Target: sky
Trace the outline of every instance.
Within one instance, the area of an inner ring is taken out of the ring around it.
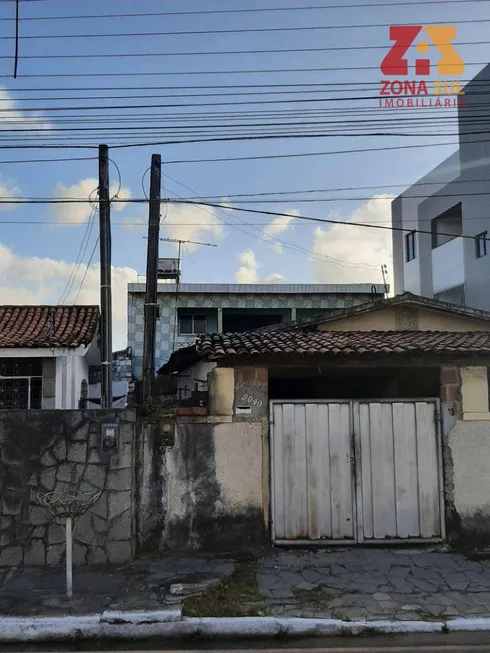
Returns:
[[[215,283],[294,283],[380,283],[382,265],[388,265],[388,283],[392,282],[390,231],[347,225],[351,222],[390,226],[390,200],[458,148],[454,109],[392,111],[379,108],[380,63],[390,48],[389,25],[454,24],[457,31],[456,46],[465,63],[464,82],[472,78],[489,60],[490,2],[401,2],[346,0],[252,0],[180,0],[96,1],[20,0],[18,77],[14,79],[15,2],[4,0],[0,2],[0,201],[0,303],[99,303],[98,215],[95,204],[8,204],[11,198],[97,198],[97,143],[109,144],[111,163],[112,233],[114,348],[126,346],[126,284],[145,272],[148,205],[125,200],[143,199],[148,192],[151,153],[162,154],[163,197],[214,197],[216,203],[290,214],[284,217],[189,205],[163,204],[161,236],[210,243],[217,247],[188,244],[183,249],[183,281]],[[272,129],[289,138],[219,141],[203,140],[237,133],[259,136]],[[276,192],[268,203],[233,196]],[[160,256],[176,256],[175,245],[162,241]],[[339,221],[333,225],[300,220],[302,216]],[[160,16],[125,16],[121,14],[168,13]],[[378,136],[389,127],[400,135]],[[290,138],[312,132],[314,137]]]

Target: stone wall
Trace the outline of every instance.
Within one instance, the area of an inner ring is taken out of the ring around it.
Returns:
[[[47,511],[39,504],[38,493],[76,490],[93,493],[102,492],[99,499],[88,512],[78,520],[74,533],[74,564],[122,563],[133,558],[135,545],[134,502],[134,448],[135,414],[128,410],[62,410],[44,411],[0,411],[0,566],[25,564],[30,565],[56,564],[62,561],[64,554],[64,532],[62,527],[54,523]],[[119,439],[117,449],[103,450],[101,442],[101,424],[119,423]]]

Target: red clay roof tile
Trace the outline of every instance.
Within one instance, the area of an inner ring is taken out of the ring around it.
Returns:
[[[0,348],[50,348],[54,347],[73,348],[91,343],[96,333],[99,317],[99,308],[95,306],[0,306]]]

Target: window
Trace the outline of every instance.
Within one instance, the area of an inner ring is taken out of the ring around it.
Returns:
[[[42,409],[42,359],[32,359],[22,358],[20,359],[0,359],[0,409]]]
[[[432,244],[432,250],[462,235],[462,204],[459,203],[431,220]]]
[[[207,323],[206,316],[202,315],[194,314],[180,314],[179,317],[179,334],[184,335],[195,335],[205,333],[207,329]]]
[[[408,262],[409,262],[416,258],[415,241],[415,231],[411,231],[411,232],[405,235],[406,260]]]
[[[487,242],[488,232],[484,231],[479,234],[477,234],[475,238],[475,242],[476,258],[480,258],[487,255]]]

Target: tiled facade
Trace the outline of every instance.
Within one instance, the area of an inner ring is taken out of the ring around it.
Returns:
[[[284,321],[296,318],[309,317],[314,312],[323,313],[343,309],[372,300],[374,293],[377,299],[383,296],[384,288],[370,284],[354,285],[287,285],[289,284],[256,286],[180,284],[176,302],[175,286],[171,284],[160,284],[158,291],[159,318],[157,323],[156,342],[156,367],[163,365],[169,358],[174,349],[193,344],[196,340],[196,335],[179,335],[176,321],[177,309],[211,309],[217,314],[219,309],[247,309],[262,310],[273,309],[284,313],[287,317]],[[144,284],[130,284],[128,291],[128,344],[133,350],[133,374],[140,379],[143,353]]]

